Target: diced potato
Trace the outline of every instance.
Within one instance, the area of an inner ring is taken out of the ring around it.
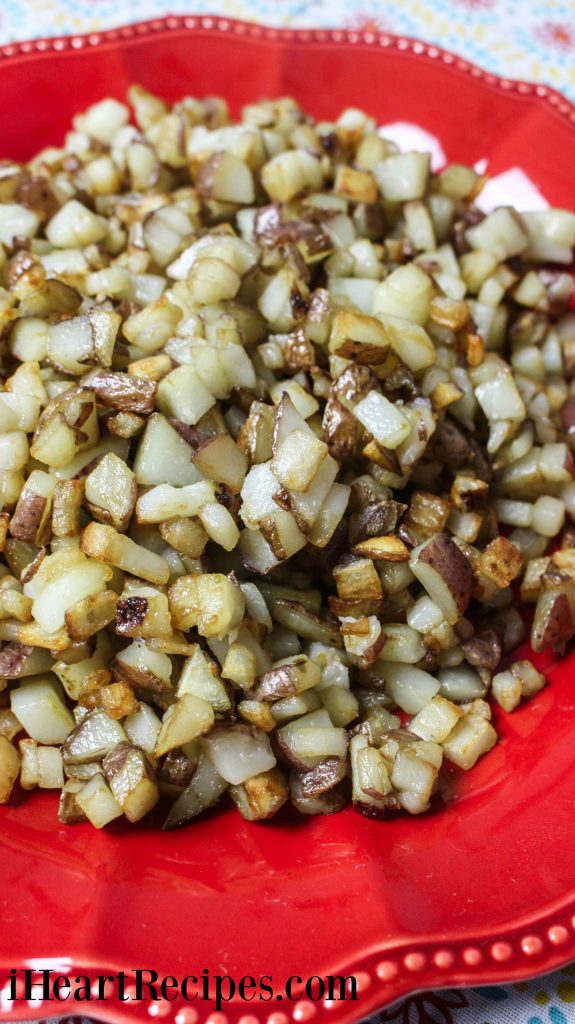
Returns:
[[[521,698],[533,695],[545,686],[545,677],[535,669],[529,661],[520,661],[513,664],[509,670],[495,674],[492,681],[492,689],[493,697],[505,711],[511,712],[520,704]]]
[[[276,662],[272,668],[261,676],[254,692],[255,699],[272,702],[293,694],[299,694],[317,685],[321,678],[321,669],[304,655],[299,655],[294,658],[289,657]]]
[[[455,623],[465,611],[470,600],[473,576],[469,563],[455,543],[442,534],[437,535],[412,550],[409,567],[425,588],[431,598],[441,609],[447,621],[451,625]]]
[[[0,210],[0,243],[8,247],[12,246],[16,237],[30,238],[35,235],[39,225],[39,218],[35,212],[22,205],[15,203],[2,203]]]
[[[95,214],[83,204],[75,199],[69,199],[59,210],[49,222],[46,228],[46,236],[53,246],[60,248],[68,248],[76,246],[83,246],[98,242],[105,238],[108,231],[108,225],[105,219]]]
[[[418,755],[416,748],[409,747],[399,750],[395,758],[391,775],[391,783],[397,791],[400,804],[411,813],[421,813],[427,809],[434,784],[437,777],[437,770],[434,765]]]
[[[45,538],[46,529],[48,525],[52,509],[52,498],[57,483],[52,476],[40,470],[33,470],[28,479],[20,496],[10,523],[10,534],[17,539],[40,545]]]
[[[241,285],[241,279],[236,270],[223,260],[213,257],[202,257],[194,262],[188,278],[188,285],[194,301],[201,305],[215,304],[235,297]]]
[[[350,658],[364,668],[373,662],[381,652],[385,641],[385,635],[378,619],[375,615],[356,617],[340,615],[341,631],[343,636],[345,649]]]
[[[91,514],[99,521],[109,524],[121,532],[127,529],[134,509],[137,495],[137,485],[135,475],[125,462],[111,452],[102,458],[95,469],[85,479],[85,497]]]
[[[137,544],[125,535],[118,534],[113,527],[90,523],[82,533],[80,544],[81,550],[93,558],[112,565],[152,583],[166,584],[169,578],[169,567],[165,559]]]
[[[215,399],[202,380],[193,365],[183,365],[172,371],[159,382],[157,400],[158,409],[166,415],[173,417],[187,425],[195,425],[207,411],[214,405]]]
[[[39,677],[11,691],[10,696],[11,708],[30,738],[42,744],[62,744],[74,726],[74,720],[55,688],[51,678]]]
[[[216,729],[204,740],[208,754],[220,776],[226,781],[234,785],[238,785],[255,776],[275,768],[276,761],[271,749],[269,738],[265,733],[239,727],[237,730]]]
[[[201,474],[195,467],[192,461],[192,451],[186,442],[162,415],[153,413],[148,420],[134,459],[134,472],[139,485],[152,486],[165,483],[181,486],[185,486],[201,480]]]
[[[208,535],[201,525],[192,519],[185,517],[175,517],[162,521],[159,525],[159,532],[168,545],[177,551],[191,558],[199,558],[202,554],[208,541]]]
[[[374,537],[360,542],[354,546],[353,553],[360,557],[366,557],[375,561],[380,560],[395,562],[406,562],[409,558],[409,550],[401,539],[395,536],[382,536],[380,537]]]
[[[252,171],[247,164],[229,151],[222,151],[215,154],[199,166],[196,179],[200,193],[216,199],[248,206],[254,202],[255,195]]]
[[[433,285],[430,276],[415,264],[410,264],[400,267],[395,270],[382,282],[376,287],[373,310],[374,314],[383,314],[417,324],[424,325],[428,319],[431,300],[433,295]]]
[[[137,713],[139,706],[138,702],[131,687],[123,682],[115,682],[102,686],[97,692],[97,698],[101,707],[112,720],[120,720],[125,718],[131,714]]]
[[[190,783],[176,800],[171,809],[165,823],[164,828],[171,829],[182,825],[215,804],[227,787],[227,783],[219,774],[205,750],[201,750],[197,768]]]
[[[182,310],[162,296],[155,302],[145,306],[138,312],[133,314],[123,322],[122,329],[124,336],[142,352],[153,353],[157,351],[169,340],[182,317]]]
[[[440,686],[439,681],[429,674],[421,669],[408,665],[390,662],[382,662],[379,666],[386,681],[386,691],[397,706],[409,714],[416,715],[423,710],[438,693]]]
[[[85,640],[102,630],[115,619],[118,598],[115,592],[110,590],[105,590],[95,595],[91,595],[75,603],[65,611],[65,627],[72,640],[77,641]]]
[[[354,407],[354,414],[367,431],[372,434],[376,441],[384,447],[392,450],[398,447],[406,438],[409,432],[409,423],[399,408],[382,395],[376,392],[371,392]]]
[[[464,714],[442,744],[446,758],[464,770],[468,770],[473,767],[479,757],[488,752],[497,741],[497,734],[490,722],[483,718],[473,714]]]
[[[68,735],[63,745],[62,751],[65,765],[81,765],[100,760],[120,743],[126,740],[126,734],[121,724],[111,718],[100,707],[88,713],[79,721]]]
[[[84,497],[84,481],[76,479],[56,481],[53,494],[52,529],[54,536],[61,538],[66,538],[79,536],[81,529],[81,510]]]
[[[115,675],[137,688],[160,692],[171,689],[172,663],[169,655],[161,651],[153,650],[150,645],[139,637],[130,644],[117,653],[112,664],[112,669]]]
[[[78,824],[87,820],[86,816],[77,803],[76,798],[77,794],[83,789],[84,784],[81,780],[69,779],[63,786],[60,796],[58,811],[58,819],[61,824]]]
[[[217,712],[228,712],[231,708],[231,703],[225,686],[220,679],[216,664],[196,645],[192,656],[184,662],[178,685],[177,693],[179,697],[186,693],[199,697],[209,702]]]
[[[7,708],[0,709],[0,736],[4,736],[10,741],[14,739],[17,734],[21,731],[21,724],[17,718],[11,710]]]
[[[32,457],[45,464],[56,469],[67,467],[81,451],[91,447],[99,440],[99,434],[94,391],[70,388],[52,400],[44,410],[36,427],[30,448]],[[3,458],[0,451],[0,465]]]
[[[222,665],[222,678],[231,680],[244,690],[254,685],[257,669],[257,662],[254,652],[242,644],[236,641],[229,646],[225,659]]]
[[[413,372],[418,372],[436,363],[437,355],[435,347],[425,328],[418,323],[414,323],[409,319],[381,312],[377,314],[384,327],[392,350]]]
[[[240,492],[247,472],[248,464],[246,456],[229,434],[222,434],[208,439],[195,450],[193,456],[194,465],[208,479],[226,484],[235,494]]]
[[[204,503],[198,513],[198,517],[210,539],[226,551],[232,551],[238,543],[240,535],[239,530],[231,513],[221,504],[217,500]]]
[[[122,815],[122,810],[111,791],[103,775],[98,773],[75,794],[76,804],[95,828],[100,829]]]
[[[272,732],[276,726],[276,720],[269,705],[259,701],[243,700],[238,703],[237,707],[237,711],[243,721],[265,732]]]
[[[33,598],[32,615],[41,628],[51,633],[64,626],[66,612],[78,602],[98,594],[105,589],[106,583],[111,577],[111,571],[100,562],[86,557],[76,549],[70,548],[46,557],[38,571],[30,583],[25,584],[25,593]]]
[[[528,240],[528,235],[521,218],[510,209],[505,207],[501,207],[490,214],[478,224],[466,230],[466,238],[472,248],[490,253],[500,261],[523,252],[527,246]]]
[[[351,310],[342,310],[337,312],[333,320],[329,341],[329,351],[341,356],[352,359],[357,363],[364,364],[377,364],[385,362],[389,351],[390,343],[386,330],[379,320],[374,317],[362,315]]]
[[[384,198],[391,201],[402,202],[421,198],[426,188],[430,158],[429,153],[407,152],[390,155],[375,165],[374,172],[377,183]]]
[[[350,756],[352,779],[352,799],[355,807],[368,816],[383,816],[385,808],[385,798],[391,791],[391,785],[386,764],[380,753],[374,748],[369,746],[367,737],[363,734],[356,734],[351,737],[350,746]]]
[[[30,452],[27,436],[23,431],[11,431],[3,434],[0,438],[0,470],[20,470],[25,466],[28,460]]]
[[[182,487],[174,487],[168,484],[161,484],[149,490],[138,499],[136,510],[137,519],[141,523],[158,523],[164,520],[182,517],[197,516],[205,505],[213,500],[215,491],[214,486],[206,481],[201,481]]]
[[[525,407],[514,380],[509,370],[504,367],[498,367],[494,375],[484,382],[479,384],[475,389],[476,397],[490,423],[504,420],[513,420],[522,421],[525,417]]]
[[[261,170],[262,184],[268,194],[273,201],[286,202],[303,192],[321,189],[323,178],[321,163],[318,158],[301,149],[288,150],[273,157]]]
[[[245,605],[242,591],[222,574],[205,574],[199,575],[190,575],[179,578],[170,588],[168,594],[173,621],[176,628],[186,630],[196,626],[200,635],[209,637],[225,636],[242,621]]]
[[[106,778],[112,794],[128,821],[133,822],[139,821],[143,817],[154,807],[160,797],[159,788],[151,764],[143,751],[126,743],[121,743],[105,757],[102,766]]]
[[[290,490],[307,491],[320,468],[321,464],[328,453],[328,448],[325,443],[301,430],[294,430],[277,449],[271,464],[272,470],[281,484]]]
[[[86,314],[63,320],[50,326],[48,330],[47,355],[51,362],[68,373],[80,376],[84,374],[87,366],[98,365],[105,368],[111,366],[116,337],[121,321],[120,315],[112,310],[101,309],[97,307],[91,307]]]
[[[249,821],[265,820],[276,814],[289,798],[289,790],[284,776],[276,767],[244,780],[241,784],[231,786],[229,792],[242,817]]]
[[[73,123],[76,130],[84,133],[102,143],[109,145],[112,141],[116,132],[129,120],[129,110],[126,106],[111,98],[107,98],[94,104],[83,113],[75,117]]]
[[[409,725],[410,730],[423,739],[432,741],[436,743],[442,743],[456,725],[462,713],[459,707],[438,694],[414,716]]]
[[[333,572],[334,577],[339,597],[345,601],[362,601],[379,600],[382,596],[382,588],[380,579],[372,561],[366,558],[356,558],[335,566]]]
[[[163,718],[161,728],[156,742],[155,753],[158,757],[177,747],[181,746],[208,732],[214,724],[214,710],[212,705],[206,700],[185,691],[176,702],[167,709]]]
[[[31,789],[37,786],[42,789],[61,789],[64,785],[64,771],[61,751],[56,747],[40,746],[33,740],[21,740],[19,745],[22,762],[21,767],[20,782],[23,789]]]
[[[21,761],[17,750],[4,735],[0,735],[0,804],[6,804],[10,797],[13,786],[19,775]]]

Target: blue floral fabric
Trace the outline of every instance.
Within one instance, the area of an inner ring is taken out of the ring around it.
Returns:
[[[504,986],[489,986],[467,989],[455,989],[421,993],[403,1000],[375,1015],[366,1024],[457,1024],[573,1024],[575,1020],[575,965],[530,981]]]

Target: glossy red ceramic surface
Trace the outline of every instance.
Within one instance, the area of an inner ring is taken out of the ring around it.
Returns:
[[[0,811],[0,1018],[22,1019],[81,1009],[77,1006],[10,1001],[4,984],[9,968],[44,965],[93,975],[138,966],[177,976],[209,971],[234,977],[272,975],[279,991],[287,975],[356,973],[360,995],[358,1003],[232,1002],[211,1024],[307,1021],[347,1024],[417,988],[524,978],[575,958],[575,769],[573,660],[566,659],[550,672],[550,686],[513,715],[495,714],[502,741],[468,776],[453,775],[445,805],[422,817],[369,821],[352,811],[316,820],[282,818],[269,824],[249,825],[227,807],[179,833],[164,834],[149,821],[137,827],[113,826],[98,834],[88,826],[59,827],[54,795],[33,794]],[[363,107],[381,123],[412,122],[438,138],[447,158],[472,163],[484,159],[491,175],[519,167],[549,203],[574,206],[575,109],[549,89],[498,80],[437,49],[407,40],[339,32],[284,32],[215,19],[176,18],[85,38],[15,44],[0,51],[3,155],[24,158],[48,143],[61,141],[72,114],[106,94],[121,97],[134,79],[169,97],[217,92],[229,97],[235,110],[245,101],[291,93],[318,117],[330,117],[349,104]],[[158,1006],[110,1001],[84,1007],[93,1015],[115,1022],[158,1016],[172,1024],[202,1024],[211,1015],[208,1004],[165,1003]]]

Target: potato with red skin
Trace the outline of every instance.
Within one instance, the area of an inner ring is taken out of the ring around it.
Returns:
[[[567,441],[571,448],[575,447],[575,395],[566,400],[561,410],[561,422],[562,430],[566,437]]]
[[[575,618],[573,610],[573,597],[566,587],[557,587],[542,591],[537,602],[531,635],[531,645],[534,651],[538,652],[542,651],[547,647],[562,650],[564,646],[575,634]]]
[[[475,634],[461,645],[466,658],[470,665],[485,668],[494,671],[500,662],[502,653],[502,646],[500,638],[494,630],[486,629]]]
[[[391,499],[375,502],[368,502],[350,517],[349,532],[349,542],[352,546],[374,537],[379,537],[393,533],[396,529],[399,520],[407,510],[407,506]]]
[[[457,545],[445,535],[440,533],[420,545],[412,551],[409,564],[412,572],[422,584],[432,599],[438,604],[450,625],[455,624],[464,613],[471,598],[473,582],[473,575],[471,567],[466,557]]]
[[[277,665],[269,671],[260,676],[259,680],[250,695],[253,699],[269,703],[314,687],[321,680],[321,670],[304,655],[300,655]]]
[[[344,780],[347,774],[347,765],[346,760],[334,756],[326,758],[313,768],[302,773],[300,777],[300,784],[302,797],[311,797],[325,793]]]
[[[47,504],[47,499],[24,488],[13,515],[10,525],[10,535],[16,539],[33,543],[37,540],[37,535],[42,522]]]
[[[0,654],[0,691],[6,687],[2,685],[7,679],[16,679],[31,675],[39,674],[44,671],[48,671],[51,665],[51,658],[49,652],[33,646],[24,644],[15,641],[6,644]]]
[[[322,423],[322,439],[328,446],[330,454],[339,462],[345,462],[354,456],[357,443],[358,431],[357,422],[351,412],[334,397],[328,399],[324,411]]]
[[[347,794],[341,786],[335,786],[327,791],[309,796],[304,795],[302,788],[302,780],[304,776],[295,769],[290,772],[290,791],[291,801],[299,812],[305,815],[331,814],[340,812],[348,802]]]
[[[119,372],[100,373],[93,379],[92,386],[100,403],[107,407],[111,407],[121,411],[134,413],[146,416],[153,413],[156,393],[158,386],[156,382],[127,373]]]

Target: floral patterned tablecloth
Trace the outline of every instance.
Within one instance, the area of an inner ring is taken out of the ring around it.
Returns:
[[[545,82],[575,99],[575,0],[401,0],[394,2],[390,0],[0,0],[0,42],[50,35],[92,31],[166,14],[207,13],[254,20],[275,25],[343,27],[405,34],[438,44],[502,76]]]
[[[194,13],[217,14],[275,25],[341,27],[366,31],[381,31],[412,36],[442,46],[499,75],[549,84],[575,101],[575,0],[398,0],[228,0],[40,0],[0,0],[0,43],[36,37],[88,32],[162,15]],[[374,1016],[367,1024],[394,1022],[398,1024],[575,1024],[575,965],[529,982],[500,987],[425,992],[402,1001]],[[91,1024],[83,1018],[66,1018],[70,1024]]]

